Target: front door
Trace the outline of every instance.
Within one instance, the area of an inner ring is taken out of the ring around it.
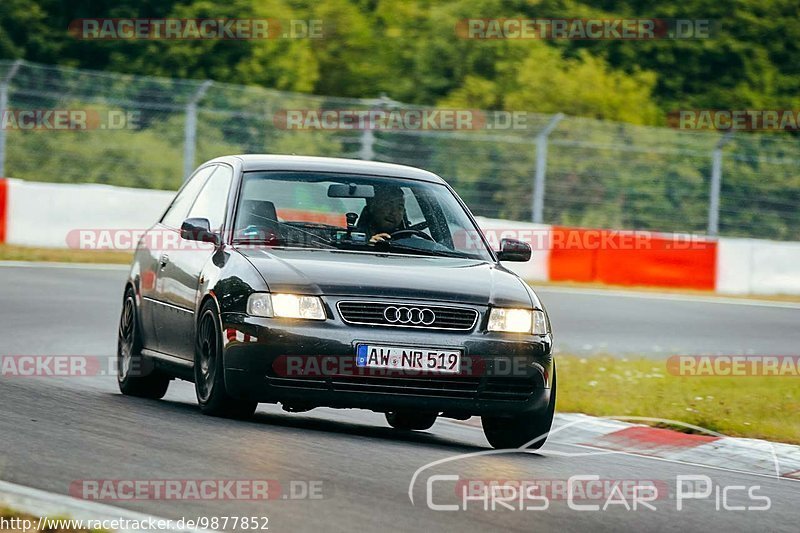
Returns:
[[[187,241],[179,237],[174,250],[167,250],[168,256],[161,259],[161,269],[157,285],[157,297],[160,301],[160,315],[156,322],[156,328],[160,346],[159,350],[183,359],[193,360],[196,316],[200,278],[205,266],[210,260],[216,249],[214,244],[195,241]],[[228,195],[233,176],[232,168],[221,164],[213,172],[207,180],[184,218],[204,218],[208,220],[213,231],[219,233],[225,217]]]

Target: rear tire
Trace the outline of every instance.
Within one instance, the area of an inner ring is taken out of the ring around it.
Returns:
[[[123,395],[154,399],[161,399],[166,394],[170,381],[170,377],[156,370],[152,360],[141,354],[142,344],[138,324],[138,319],[134,293],[132,289],[128,288],[125,293],[118,332],[117,361],[117,375],[119,389]]]
[[[544,444],[551,429],[555,411],[557,385],[555,365],[553,367],[553,377],[549,403],[544,413],[526,413],[513,417],[494,417],[482,416],[482,423],[484,434],[492,447],[498,449],[511,449],[515,448],[540,449]]]
[[[196,395],[202,413],[211,416],[239,419],[246,419],[253,415],[257,407],[257,402],[238,399],[229,395],[226,389],[224,379],[224,368],[222,338],[220,321],[213,303],[209,301],[202,307],[198,321],[195,346],[195,362],[194,366]]]
[[[386,413],[386,419],[390,426],[398,430],[416,430],[418,431],[430,429],[436,421],[438,413],[421,413],[406,411],[398,411],[394,412]]]

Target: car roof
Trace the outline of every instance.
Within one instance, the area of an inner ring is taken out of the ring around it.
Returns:
[[[295,171],[309,171],[366,174],[373,176],[380,176],[413,179],[436,183],[446,183],[443,179],[435,174],[421,169],[409,166],[378,162],[352,159],[309,156],[253,154],[240,154],[220,157],[206,163],[219,162],[232,163],[231,159],[238,159],[242,165],[243,171],[268,171],[272,170]]]

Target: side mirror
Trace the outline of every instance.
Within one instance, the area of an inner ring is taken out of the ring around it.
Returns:
[[[505,239],[505,238],[500,241],[501,249],[497,254],[499,261],[526,262],[531,259],[532,251],[531,246],[524,242],[512,239]]]
[[[220,237],[211,231],[209,220],[204,218],[188,218],[181,224],[181,238],[192,241],[208,242],[217,245],[220,243]]]

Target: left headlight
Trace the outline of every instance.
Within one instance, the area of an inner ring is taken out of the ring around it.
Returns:
[[[248,300],[248,314],[263,317],[274,317],[319,320],[325,320],[326,316],[322,300],[318,297],[283,293],[279,294],[273,293],[253,293]]]
[[[547,318],[544,311],[537,310],[506,308],[494,308],[490,312],[487,331],[511,332],[516,333],[529,333],[539,335],[546,335],[549,331]]]

